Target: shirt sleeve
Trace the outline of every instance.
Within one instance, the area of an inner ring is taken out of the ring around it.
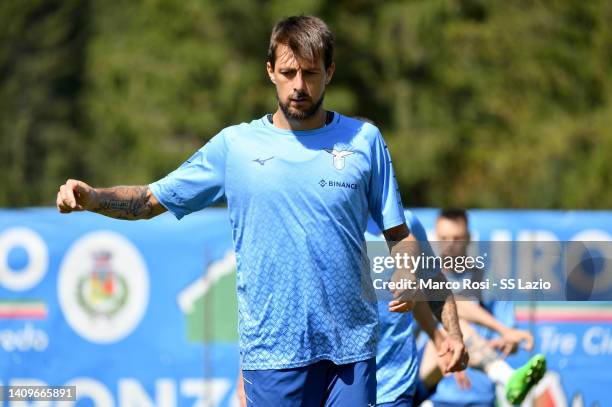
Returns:
[[[386,230],[395,226],[405,223],[404,211],[399,190],[395,176],[389,152],[380,132],[377,130],[371,146],[371,176],[370,180],[368,201],[370,213],[373,219],[382,231]]]
[[[150,190],[160,203],[178,219],[186,215],[204,208],[220,200],[225,195],[225,166],[227,150],[225,139],[223,133],[219,133],[178,168],[174,171],[158,181],[149,185]]]

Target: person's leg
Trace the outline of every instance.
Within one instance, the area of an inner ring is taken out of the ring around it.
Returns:
[[[424,359],[426,358],[425,353],[428,349],[428,345],[431,341],[428,339],[423,346],[419,346],[418,349],[419,372],[417,379],[416,387],[412,402],[412,406],[420,406],[425,401],[429,399],[435,392],[440,379],[436,380],[432,374],[442,376],[437,364],[435,369],[427,362],[423,364]],[[433,355],[437,359],[437,353],[432,343],[429,352],[434,352]],[[432,360],[432,356],[427,356],[429,362]]]
[[[442,380],[443,375],[439,368],[438,361],[437,351],[432,341],[430,339],[426,345],[422,356],[419,371],[419,379],[425,389],[432,389]]]
[[[505,385],[506,399],[512,404],[521,404],[529,392],[544,376],[546,372],[546,360],[544,355],[540,354],[537,354],[532,357],[522,366],[516,369]]]
[[[356,406],[371,407],[376,407],[376,360],[373,358],[366,361],[359,362],[341,365],[333,365],[329,372],[327,379],[327,395],[325,401],[325,407],[352,407]]]
[[[539,354],[535,355],[525,364],[517,369],[513,369],[503,358],[499,356],[495,350],[490,347],[488,343],[473,330],[470,324],[465,323],[460,326],[464,334],[466,347],[470,355],[470,366],[484,371],[491,380],[504,386],[506,390],[506,397],[509,402],[515,404],[521,403],[528,393],[542,378],[546,371],[546,361],[544,356]]]
[[[488,344],[475,330],[471,325],[464,320],[460,319],[460,326],[464,337],[464,341],[470,357],[469,366],[484,371],[489,375],[492,375],[492,380],[505,384],[511,375],[512,370],[505,361],[501,360],[497,353]],[[439,368],[437,357],[437,352],[432,341],[428,341],[421,362],[419,374],[420,379],[425,388],[432,389],[441,380],[443,376]]]
[[[321,361],[308,366],[290,369],[268,370],[243,370],[244,389],[248,407],[255,406],[272,406],[276,407],[287,406],[291,407],[314,406],[318,407],[322,404],[326,389],[326,378],[329,374],[329,361]]]
[[[464,334],[466,347],[470,355],[470,366],[484,371],[491,380],[504,386],[507,401],[513,404],[520,404],[525,398],[529,392],[542,378],[546,371],[546,360],[544,356],[540,354],[536,354],[522,366],[517,369],[514,369],[490,347],[486,340],[479,336],[469,324],[465,322],[461,324],[461,329]]]
[[[504,386],[506,390],[506,396],[508,401],[515,404],[523,400],[527,394],[541,379],[546,371],[546,361],[544,355],[536,355],[520,368],[515,370],[501,357],[497,353],[484,338],[482,338],[472,326],[464,320],[460,318],[460,325],[464,338],[465,345],[470,356],[469,367],[484,371],[491,380]],[[417,398],[421,399],[420,395],[432,390],[443,377],[437,365],[437,351],[430,340],[425,349],[421,363],[419,375],[420,381],[423,385],[420,390],[425,389],[425,392],[417,391]]]
[[[469,354],[470,355],[469,366],[484,371],[488,374],[487,370],[489,365],[501,359],[497,353],[487,342],[487,341],[478,334],[471,324],[461,319],[460,322],[460,327],[464,336],[464,341]]]

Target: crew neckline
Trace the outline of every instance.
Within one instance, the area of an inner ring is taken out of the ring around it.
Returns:
[[[319,128],[307,130],[298,130],[282,129],[275,126],[268,118],[268,114],[265,115],[260,119],[265,127],[277,133],[281,134],[299,136],[305,136],[314,135],[326,132],[331,130],[335,128],[341,119],[341,115],[334,111],[329,111],[334,115],[330,123],[323,126]]]

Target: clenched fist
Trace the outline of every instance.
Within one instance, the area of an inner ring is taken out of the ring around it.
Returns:
[[[70,179],[63,185],[61,185],[56,197],[56,206],[61,213],[69,213],[75,211],[83,211],[89,209],[94,201],[96,194],[95,190],[87,184],[81,181]]]

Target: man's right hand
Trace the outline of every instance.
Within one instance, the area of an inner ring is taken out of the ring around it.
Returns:
[[[96,196],[95,189],[91,187],[87,184],[81,181],[70,179],[65,182],[65,184],[61,185],[57,194],[56,203],[59,212],[64,213],[69,213],[75,211],[82,211],[90,209]]]
[[[442,372],[444,374],[461,371],[467,368],[469,360],[469,355],[466,349],[462,337],[455,335],[447,335],[438,347],[436,346],[441,363],[443,367]]]

